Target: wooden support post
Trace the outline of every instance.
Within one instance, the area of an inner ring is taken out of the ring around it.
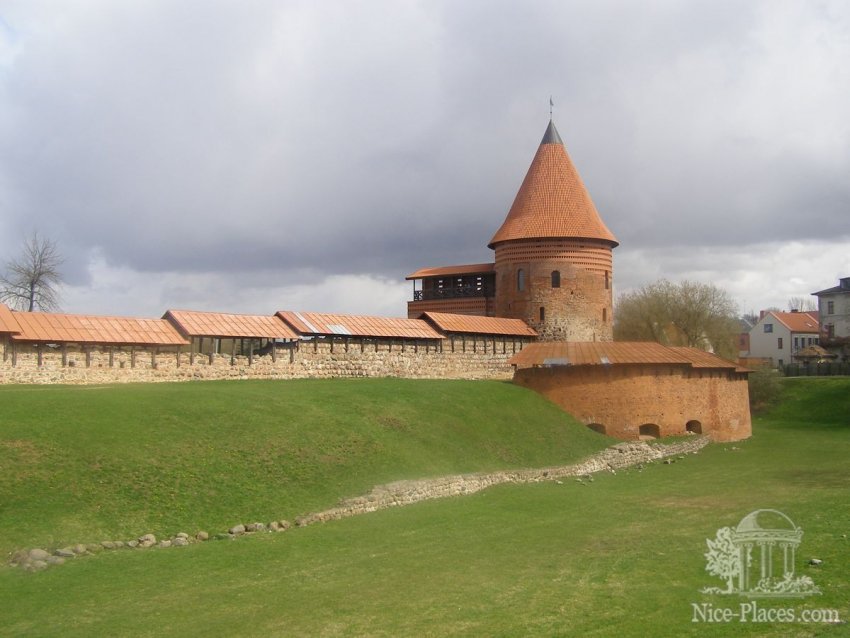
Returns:
[[[36,344],[37,358],[37,365],[39,368],[43,366],[43,357],[42,344],[38,343],[40,344]]]
[[[154,348],[151,352],[151,369],[157,369],[157,358],[158,348]]]
[[[462,350],[465,354],[466,350],[466,338],[464,334],[462,337]]]
[[[276,341],[277,340],[273,339],[270,341],[271,345],[271,349],[272,359],[273,363],[276,363],[277,359],[276,350],[277,352]]]
[[[213,352],[210,352],[208,355],[208,363],[209,365],[213,365],[214,360],[214,356]]]
[[[91,352],[90,348],[84,348],[85,354],[85,358],[86,368],[90,368],[91,366]]]
[[[345,345],[345,352],[348,353],[349,351],[350,339],[349,337],[345,337],[344,343]]]
[[[14,341],[12,344],[12,366],[15,367],[17,363],[17,345]]]
[[[194,352],[195,340],[194,338],[190,338],[189,351],[189,360],[190,366],[194,366]]]
[[[253,338],[249,338],[249,353],[248,357],[249,361],[249,366],[253,365],[253,346],[254,342]],[[244,344],[244,339],[243,342]]]
[[[294,347],[290,347],[289,349],[290,355],[290,364],[293,364],[295,359],[295,353],[296,351],[299,347],[299,343],[295,341]]]
[[[202,337],[199,338],[198,348],[198,352],[201,353],[203,352],[203,346],[204,338]]]
[[[135,354],[135,347],[131,347],[130,352],[130,356],[131,368],[135,368],[136,361]]]
[[[313,337],[314,353],[317,353],[318,349],[318,337],[315,336]]]
[[[332,354],[334,353],[335,341],[334,337],[332,336],[329,337],[330,341],[330,353]]]
[[[418,353],[418,340],[414,340],[414,353]]]
[[[178,368],[179,370],[180,364],[180,357],[181,353],[179,345],[176,351],[176,368]]]
[[[360,344],[361,352],[362,354],[365,350],[365,340],[362,336],[360,339]]]
[[[110,346],[109,351],[109,366],[110,368],[114,367],[114,348]]]

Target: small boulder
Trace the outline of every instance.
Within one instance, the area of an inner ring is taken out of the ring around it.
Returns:
[[[176,547],[185,546],[189,545],[189,541],[187,538],[177,537],[171,542],[172,545]]]
[[[102,540],[101,545],[104,549],[112,550],[110,549],[115,549],[115,543],[112,541],[103,541]]]
[[[137,548],[139,545],[139,541],[134,539],[134,540],[127,541],[127,546],[130,548]]]
[[[29,568],[33,571],[38,571],[48,568],[48,563],[43,560],[34,560],[29,563]]]
[[[189,535],[188,534],[184,532],[179,532],[181,533],[176,534],[175,538],[189,539]]]
[[[196,534],[195,538],[199,541],[207,541],[209,538],[209,533],[205,531],[200,531]]]
[[[87,552],[86,546],[82,544],[77,544],[73,546],[72,545],[71,550],[75,553],[73,554],[79,555],[86,554]]]
[[[147,543],[151,545],[156,544],[156,538],[154,534],[149,533],[137,538],[140,545]]]
[[[278,521],[271,521],[268,526],[269,530],[274,532],[281,531],[280,526]]]
[[[92,544],[87,544],[86,547],[87,551],[91,553],[97,553],[103,550],[104,549],[102,545],[100,544],[94,543],[90,543]]]
[[[29,561],[29,552],[26,550],[16,550],[12,555],[10,559],[10,564],[21,564],[25,563]]]
[[[158,546],[161,548],[168,548],[172,546],[172,541],[167,539],[159,542]]]
[[[114,541],[114,548],[116,549],[120,549],[125,547],[125,545],[124,541],[119,541],[121,540],[117,541]]]
[[[29,560],[34,561],[43,561],[47,559],[50,555],[46,550],[38,548],[34,548],[28,552],[28,556]]]
[[[814,566],[820,566],[824,563],[821,559],[815,558],[811,558],[808,562],[809,565]]]
[[[292,524],[288,521],[283,519],[279,521],[278,522],[280,527],[280,531],[284,531],[290,529]]]
[[[54,551],[54,555],[58,557],[71,558],[75,556],[75,553],[70,549],[72,548],[61,548]]]
[[[240,535],[246,533],[246,526],[243,524],[239,524],[229,528],[228,533],[232,535]]]
[[[66,559],[62,557],[53,555],[55,556],[48,556],[45,562],[51,565],[60,565],[65,563]]]

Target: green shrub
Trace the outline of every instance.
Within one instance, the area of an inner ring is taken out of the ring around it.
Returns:
[[[748,381],[750,406],[754,413],[758,413],[763,412],[777,405],[782,398],[783,388],[779,371],[775,369],[766,367],[762,367],[757,369],[749,375]]]

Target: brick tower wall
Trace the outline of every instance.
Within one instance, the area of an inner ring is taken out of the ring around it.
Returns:
[[[532,326],[544,341],[609,341],[613,339],[612,252],[610,244],[604,241],[573,239],[549,239],[545,240],[522,240],[505,242],[495,246],[496,293],[495,316],[522,319]],[[552,271],[560,272],[560,287],[552,287]],[[518,290],[518,273],[521,268],[524,272],[524,290]]]

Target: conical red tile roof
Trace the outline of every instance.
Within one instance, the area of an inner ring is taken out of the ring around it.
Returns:
[[[502,241],[547,238],[579,238],[598,239],[610,242],[613,247],[618,245],[618,241],[604,223],[568,154],[552,121],[550,121],[542,141],[505,220],[489,244],[490,249]]]

